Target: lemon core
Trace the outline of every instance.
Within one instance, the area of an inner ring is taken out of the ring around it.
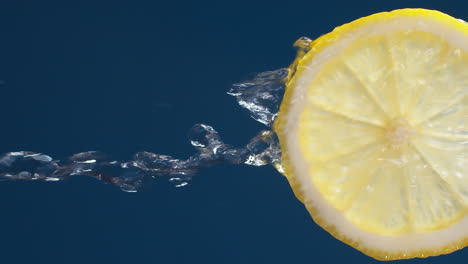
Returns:
[[[411,139],[412,135],[414,135],[414,129],[410,126],[405,118],[397,118],[399,119],[392,120],[388,126],[384,129],[385,133],[384,137],[387,142],[388,146],[393,149],[400,149],[404,146],[407,146]]]

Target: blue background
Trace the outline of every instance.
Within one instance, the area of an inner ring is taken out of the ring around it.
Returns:
[[[264,127],[250,118],[226,92],[231,84],[251,77],[253,73],[287,66],[294,58],[293,41],[302,36],[317,37],[332,30],[336,26],[373,13],[405,7],[422,7],[440,10],[458,18],[468,19],[468,5],[460,1],[263,1],[29,1],[0,1],[0,152],[28,150],[46,153],[60,160],[76,152],[98,150],[111,154],[115,159],[127,159],[135,152],[146,150],[185,158],[194,151],[186,139],[187,130],[194,124],[202,122],[215,126],[228,144],[241,145]],[[125,193],[113,186],[102,184],[90,178],[80,177],[57,183],[31,182],[0,182],[0,263],[87,263],[342,263],[373,263],[377,262],[333,238],[314,223],[301,203],[296,200],[286,180],[271,167],[257,167],[220,165],[203,171],[186,188],[175,188],[163,180],[156,181],[142,193]],[[468,253],[467,248],[449,255],[427,259],[404,260],[399,263],[467,263]]]

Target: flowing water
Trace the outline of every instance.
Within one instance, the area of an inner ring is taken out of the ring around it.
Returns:
[[[150,152],[137,152],[129,161],[121,161],[113,160],[107,155],[98,151],[90,151],[75,154],[63,160],[56,159],[46,154],[27,151],[20,151],[10,152],[0,155],[0,179],[6,180],[29,181],[33,180],[52,181],[63,180],[76,175],[84,175],[93,177],[103,182],[116,185],[126,192],[135,192],[141,189],[149,179],[165,177],[177,187],[182,187],[188,185],[192,176],[196,174],[200,169],[212,166],[219,163],[244,164],[255,166],[261,166],[272,164],[278,171],[283,172],[281,164],[281,152],[276,134],[271,129],[278,112],[286,88],[285,81],[296,71],[294,67],[259,73],[250,80],[233,85],[227,93],[236,98],[239,105],[248,110],[252,118],[265,125],[267,129],[259,132],[245,146],[237,147],[225,143],[214,128],[206,124],[195,124],[189,132],[189,139],[196,152],[187,159],[180,159],[171,156]],[[307,52],[311,40],[303,36],[295,44],[299,59]]]

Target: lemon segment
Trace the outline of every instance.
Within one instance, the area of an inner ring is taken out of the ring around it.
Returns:
[[[309,90],[307,99],[310,104],[319,106],[321,108],[338,114],[353,120],[361,121],[379,126],[385,125],[387,119],[385,114],[374,99],[369,94],[368,88],[350,68],[341,59],[336,59],[323,67],[319,77],[312,83],[313,89]]]
[[[357,40],[344,51],[341,59],[346,66],[354,73],[355,77],[360,80],[362,87],[367,91],[369,98],[383,110],[388,118],[395,118],[399,111],[399,106],[397,98],[397,91],[394,89],[396,80],[394,72],[395,66],[390,54],[390,46],[389,39],[383,35],[376,35]]]
[[[335,158],[326,162],[318,162],[310,168],[310,176],[317,186],[336,208],[341,211],[348,209],[352,204],[361,191],[365,188],[371,177],[371,174],[366,172],[378,169],[372,164],[367,164],[367,160],[380,155],[381,151],[381,147],[377,144],[373,143],[347,154]]]
[[[431,33],[423,32],[406,31],[397,33],[390,39],[390,47],[392,58],[395,62],[396,89],[399,93],[400,111],[402,115],[408,115],[410,123],[419,123],[440,112],[444,111],[446,107],[455,102],[466,94],[466,88],[468,84],[468,74],[465,69],[468,67],[468,56],[466,52],[452,46],[446,40],[441,37]]]
[[[299,135],[304,157],[311,162],[316,161],[324,161],[334,157],[349,153],[363,146],[376,141],[379,137],[383,137],[383,129],[364,122],[354,120],[350,117],[344,116],[329,110],[324,110],[318,107],[311,105],[307,105],[300,119],[301,127],[301,131]],[[323,123],[332,124],[324,127]]]
[[[421,154],[425,160],[438,175],[444,181],[452,188],[452,192],[457,195],[458,201],[465,205],[468,204],[468,182],[465,175],[468,175],[468,163],[467,159],[468,155],[468,151],[464,145],[466,141],[465,139],[451,139],[426,136],[423,138],[414,140],[413,144],[415,147]]]
[[[466,205],[459,199],[458,194],[451,188],[456,187],[449,184],[433,167],[434,165],[424,158],[424,154],[416,150],[414,151],[409,151],[402,157],[405,161],[405,176],[408,182],[407,186],[409,196],[408,202],[411,209],[411,215],[412,233],[419,233],[428,232],[445,228],[457,221],[462,217],[466,215]]]
[[[366,163],[362,165],[364,169],[361,173],[365,175],[369,179],[361,187],[358,191],[358,195],[353,199],[351,207],[343,212],[346,218],[357,226],[367,231],[384,235],[390,235],[406,233],[411,230],[411,217],[408,206],[408,195],[406,187],[406,180],[404,175],[400,151],[394,150],[386,151],[382,149],[378,155],[372,157],[366,157]],[[355,177],[358,175],[350,175],[350,177]]]
[[[435,114],[431,114],[431,117],[422,122],[418,126],[419,130],[426,135],[431,135],[455,140],[459,143],[461,143],[468,139],[468,124],[466,121],[468,114],[468,97],[464,95],[451,100],[444,109]],[[468,83],[467,85],[464,87],[468,87]]]
[[[375,258],[385,260],[431,256],[448,253],[468,245],[468,24],[436,11],[417,9],[404,9],[374,15],[351,22],[312,42],[308,53],[295,61],[295,74],[287,81],[287,88],[274,129],[278,135],[282,151],[282,167],[297,197],[304,203],[316,222],[338,239]]]

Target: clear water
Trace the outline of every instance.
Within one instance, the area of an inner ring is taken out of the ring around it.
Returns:
[[[262,130],[244,146],[236,147],[225,143],[219,134],[212,126],[205,124],[196,124],[189,130],[189,139],[196,152],[187,159],[180,159],[167,155],[149,152],[139,152],[134,154],[132,159],[127,161],[120,161],[109,159],[107,154],[96,151],[90,151],[75,154],[64,160],[57,160],[46,154],[27,151],[20,151],[10,152],[0,155],[0,179],[22,181],[40,180],[45,181],[60,181],[76,175],[84,175],[93,177],[103,182],[115,185],[127,192],[136,192],[142,188],[148,180],[160,177],[166,177],[176,187],[182,187],[188,185],[192,177],[198,170],[221,163],[244,164],[255,166],[273,165],[279,172],[284,173],[281,163],[281,152],[278,140],[274,131],[270,129]],[[250,80],[234,84],[227,93],[235,97],[239,105],[248,110],[252,118],[271,129],[277,115],[286,88],[285,81],[295,73],[294,63],[293,67],[263,72],[256,75]],[[302,36],[294,44],[297,50],[297,58],[301,58],[307,53],[311,39]]]
[[[195,124],[189,132],[189,139],[196,152],[187,159],[179,159],[175,157],[149,152],[138,152],[129,161],[120,161],[109,159],[106,154],[96,151],[90,151],[75,154],[65,160],[58,160],[46,154],[24,151],[11,152],[0,155],[0,178],[4,180],[29,181],[33,180],[52,181],[63,180],[76,175],[85,175],[93,177],[103,182],[116,185],[126,192],[135,192],[141,189],[149,179],[165,177],[177,187],[186,186],[199,169],[209,167],[219,163],[244,164],[255,166],[261,166],[272,164],[281,172],[280,158],[281,153],[276,135],[273,131],[268,129],[261,131],[244,146],[235,147],[225,143],[214,128],[205,124]],[[250,112],[252,118],[268,127],[271,127],[277,114],[284,92],[285,87],[284,80],[289,75],[289,69],[285,68],[279,70],[260,73],[251,80],[235,84],[228,93],[236,98],[239,104]]]

